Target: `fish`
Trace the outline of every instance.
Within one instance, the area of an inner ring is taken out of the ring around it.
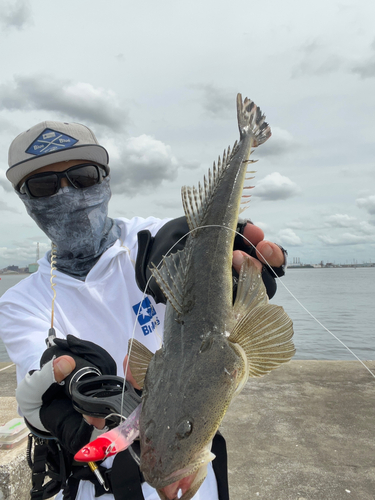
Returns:
[[[240,139],[220,157],[198,187],[183,187],[181,192],[184,210],[190,231],[184,249],[164,257],[160,266],[152,268],[152,274],[167,299],[165,315],[163,345],[154,354],[134,338],[129,343],[129,364],[132,375],[143,390],[139,428],[140,450],[140,469],[146,481],[157,490],[161,500],[190,500],[198,490],[207,474],[207,465],[215,458],[211,451],[211,443],[232,400],[243,388],[249,377],[262,376],[291,359],[295,352],[292,321],[282,307],[269,303],[261,275],[250,259],[246,259],[239,276],[236,299],[233,304],[232,255],[235,232],[242,207],[243,195],[251,152],[270,138],[271,130],[260,109],[253,101],[237,94],[237,117]]]
[[[226,151],[198,188],[182,187],[182,200],[190,232],[184,249],[163,259],[161,269],[154,266],[152,273],[167,298],[163,346],[154,354],[134,338],[129,343],[129,366],[136,383],[143,388],[142,402],[125,422],[91,442],[76,454],[75,460],[90,462],[103,459],[125,449],[139,436],[140,440],[140,468],[147,482],[156,488],[161,500],[190,500],[198,490],[207,473],[207,466],[215,457],[211,451],[211,442],[233,398],[239,394],[249,378],[262,376],[291,359],[295,352],[292,340],[293,332],[292,322],[282,307],[269,304],[264,284],[256,267],[248,260],[243,264],[239,277],[235,303],[233,299],[231,266],[233,242],[239,213],[242,209],[242,196],[252,149],[264,143],[271,135],[271,130],[259,108],[250,99],[237,95],[237,112],[240,141]]]

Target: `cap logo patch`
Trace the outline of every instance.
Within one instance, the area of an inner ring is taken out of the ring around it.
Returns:
[[[38,136],[28,148],[26,151],[26,153],[38,156],[72,147],[79,141],[72,137],[62,133],[47,128]]]

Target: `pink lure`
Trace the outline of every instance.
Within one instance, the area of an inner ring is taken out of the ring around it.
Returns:
[[[117,427],[103,434],[93,441],[89,443],[76,453],[75,458],[76,461],[85,462],[93,462],[102,460],[128,448],[139,435],[139,420],[142,404],[138,404],[140,405],[130,414],[128,418]]]

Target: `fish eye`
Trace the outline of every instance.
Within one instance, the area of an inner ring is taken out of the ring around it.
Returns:
[[[191,434],[193,427],[192,422],[188,420],[184,420],[178,425],[176,434],[179,439],[183,439],[187,437]]]

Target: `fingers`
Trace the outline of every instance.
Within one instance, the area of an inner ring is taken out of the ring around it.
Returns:
[[[83,415],[83,416],[87,422],[88,423],[98,429],[102,429],[105,427],[106,423],[105,419],[100,418],[96,417],[92,417],[87,415]]]
[[[265,264],[266,262],[272,267],[279,267],[285,264],[285,259],[284,254],[278,245],[275,244],[268,241],[264,240],[264,233],[262,229],[250,223],[245,226],[243,233],[244,237],[252,243],[256,247],[258,259]],[[248,244],[248,243],[245,239],[245,243]]]
[[[279,267],[285,264],[285,259],[284,254],[280,247],[273,243],[263,240],[256,245],[256,250],[257,256],[260,261],[264,263],[268,263],[272,267]]]
[[[53,366],[54,374],[56,382],[60,383],[64,379],[75,369],[76,364],[73,358],[67,355],[64,355],[57,358],[53,361]]]
[[[243,236],[246,238],[245,240],[245,244],[249,244],[246,240],[247,239],[248,240],[255,246],[257,246],[259,242],[263,240],[264,238],[264,234],[263,230],[259,227],[253,224],[249,223],[247,223],[243,231]]]

